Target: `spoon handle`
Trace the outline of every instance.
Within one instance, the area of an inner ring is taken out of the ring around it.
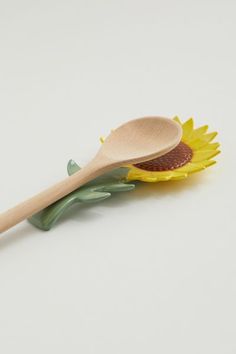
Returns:
[[[88,182],[98,176],[108,171],[112,167],[108,164],[104,163],[104,161],[95,159],[78,172],[36,195],[1,214],[0,215],[0,233],[6,231],[17,224],[52,204],[75,190]]]

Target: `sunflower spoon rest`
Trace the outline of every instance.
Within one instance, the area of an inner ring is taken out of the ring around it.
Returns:
[[[60,219],[64,214],[68,212],[73,205],[77,205],[77,210],[79,213],[79,207],[102,201],[113,196],[121,192],[132,191],[143,182],[151,182],[152,183],[184,180],[189,176],[194,173],[204,170],[208,167],[213,165],[217,162],[213,158],[220,153],[219,148],[220,144],[213,141],[218,132],[208,132],[208,126],[204,125],[195,129],[192,117],[183,123],[178,117],[172,118],[182,127],[182,135],[181,142],[172,150],[166,154],[145,162],[118,168],[96,178],[82,187],[61,199],[57,202],[30,217],[28,220],[32,225],[44,231],[49,231]],[[74,161],[70,160],[67,165],[67,169],[68,175],[72,175],[81,169],[79,165]],[[103,144],[105,139],[101,136],[100,140]]]

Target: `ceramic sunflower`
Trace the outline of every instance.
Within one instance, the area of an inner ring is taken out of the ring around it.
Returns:
[[[178,146],[168,153],[158,158],[146,162],[126,166],[130,169],[127,175],[127,181],[133,181],[137,180],[145,182],[155,182],[173,180],[178,180],[186,178],[190,174],[200,171],[216,163],[217,162],[211,159],[220,153],[219,146],[220,144],[216,142],[212,142],[218,133],[216,132],[207,133],[208,129],[207,125],[194,129],[194,122],[192,118],[189,119],[185,122],[183,124],[177,116],[173,119],[182,126],[183,133],[181,141]]]
[[[183,135],[180,144],[168,153],[158,158],[138,164],[125,166],[97,178],[45,209],[29,218],[29,222],[42,230],[50,230],[67,210],[74,204],[92,203],[101,201],[112,196],[113,193],[125,192],[133,190],[136,186],[132,181],[154,182],[185,179],[189,174],[200,171],[216,163],[213,159],[219,152],[219,143],[213,141],[217,134],[217,132],[207,133],[209,126],[205,125],[195,130],[194,123],[192,118],[183,123],[176,117],[173,119],[182,126]],[[68,174],[71,175],[77,172],[81,168],[72,160],[70,160],[67,167]],[[101,142],[104,142],[104,138],[100,138]]]

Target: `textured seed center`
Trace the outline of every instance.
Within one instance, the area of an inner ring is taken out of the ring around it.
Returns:
[[[180,142],[173,150],[166,154],[162,156],[155,159],[136,164],[134,166],[140,169],[148,171],[164,171],[173,170],[181,167],[185,165],[190,161],[191,161],[193,154],[192,150],[189,146],[182,142]]]

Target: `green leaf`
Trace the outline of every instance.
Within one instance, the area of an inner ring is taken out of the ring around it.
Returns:
[[[110,197],[111,195],[110,193],[100,192],[96,192],[89,189],[87,189],[85,190],[80,192],[79,199],[82,202],[96,202],[101,201]]]
[[[31,224],[40,229],[46,231],[50,230],[56,223],[59,219],[71,206],[75,204],[86,203],[98,202],[111,197],[111,193],[125,191],[129,191],[135,188],[135,185],[127,183],[125,179],[127,175],[129,168],[120,168],[114,170],[99,177],[90,182],[53,204],[47,208],[29,218],[28,220]],[[81,169],[74,160],[69,160],[67,167],[68,175],[72,175],[77,172]]]
[[[67,165],[67,171],[69,176],[70,176],[77,172],[81,169],[74,160],[71,159],[71,161],[70,159]]]

